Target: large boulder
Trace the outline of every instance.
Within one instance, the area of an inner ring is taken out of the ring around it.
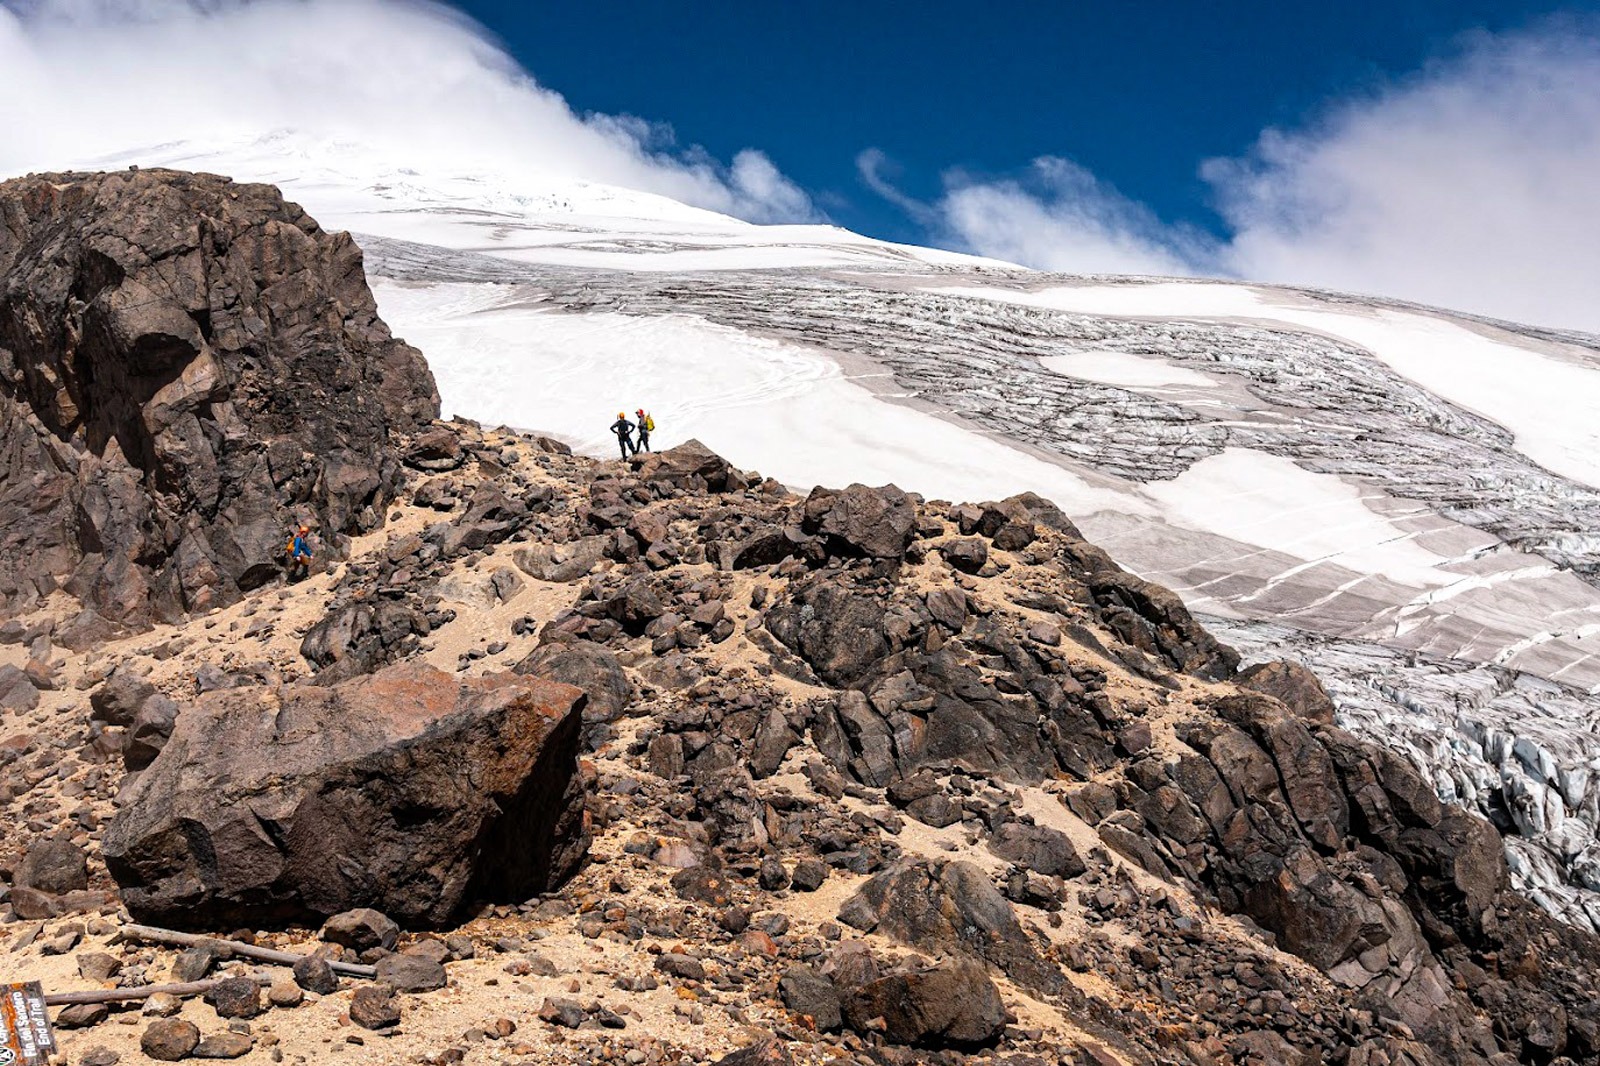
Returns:
[[[361,251],[347,234],[329,233],[271,186],[241,184],[213,175],[139,169],[108,174],[40,174],[0,184],[0,617],[64,586],[109,624],[135,628],[229,602],[275,576],[287,528],[312,519],[331,547],[334,533],[367,531],[380,524],[401,470],[393,435],[421,428],[438,414],[437,389],[419,352],[390,336],[365,280]]]
[[[576,687],[584,691],[587,699],[583,712],[583,720],[590,730],[614,721],[621,716],[633,694],[633,687],[616,656],[605,648],[587,641],[541,645],[513,668],[515,673],[543,678]]]
[[[1320,724],[1333,724],[1335,714],[1335,706],[1329,694],[1314,673],[1302,664],[1285,661],[1270,661],[1254,665],[1240,672],[1236,679],[1240,685],[1276,698],[1300,718]]]
[[[1059,969],[1041,956],[1019,924],[1014,911],[979,867],[964,861],[901,864],[872,878],[840,908],[839,920],[860,930],[877,932],[926,951],[964,954],[987,960],[1021,985],[1046,993],[1059,993],[1066,983]]]
[[[1170,590],[1117,569],[1106,569],[1089,575],[1089,587],[1099,607],[1102,622],[1128,644],[1180,671],[1211,680],[1226,680],[1232,678],[1239,662],[1239,653],[1219,642],[1194,619],[1178,596]]]
[[[653,452],[638,461],[640,475],[647,480],[661,484],[682,493],[725,492],[743,490],[747,481],[727,461],[697,440],[692,439],[682,444],[662,452]]]
[[[323,684],[333,684],[366,674],[415,649],[418,635],[429,631],[426,617],[405,602],[386,598],[375,603],[362,600],[337,605],[307,632],[301,643],[300,653],[318,669],[317,680]]]
[[[9,664],[0,665],[0,709],[22,712],[31,710],[38,706],[40,699],[39,692],[27,675],[25,671]]]
[[[1083,874],[1087,868],[1069,837],[1060,831],[1043,826],[1025,824],[1018,822],[1008,822],[995,831],[988,843],[989,850],[996,856],[1033,872],[1049,877],[1073,877]]]
[[[26,852],[16,871],[15,879],[18,886],[56,895],[87,889],[88,884],[87,859],[83,849],[65,839],[46,838],[38,841]]]
[[[144,702],[157,694],[155,687],[125,666],[114,670],[90,695],[91,719],[112,726],[129,726]]]
[[[844,999],[844,1016],[853,1029],[864,1032],[881,1027],[882,1035],[891,1042],[932,1049],[971,1049],[991,1045],[999,1039],[1005,1029],[1005,1009],[997,988],[981,965],[968,960],[956,960],[905,972],[889,974],[853,989]]]
[[[835,554],[883,559],[901,559],[916,534],[916,513],[914,504],[904,492],[893,485],[876,488],[854,484],[841,491],[815,488],[807,499],[804,510],[806,532],[823,535]]]
[[[175,702],[159,693],[155,693],[142,702],[127,730],[123,752],[124,766],[130,770],[142,770],[153,761],[170,737],[175,726],[179,708]]]
[[[206,928],[312,923],[355,907],[373,907],[409,927],[442,926],[474,898],[518,902],[561,882],[581,861],[587,846],[576,761],[584,695],[570,686],[506,673],[461,681],[424,665],[406,664],[334,686],[257,687],[210,692],[184,711],[167,746],[128,792],[104,839],[102,852],[132,915],[161,925]]]
[[[885,610],[879,601],[831,581],[819,581],[810,584],[769,610],[765,628],[808,663],[826,683],[842,686],[857,682],[890,651],[884,635]]]

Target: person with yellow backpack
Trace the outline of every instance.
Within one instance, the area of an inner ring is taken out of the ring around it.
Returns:
[[[301,525],[298,530],[289,540],[285,550],[287,576],[291,582],[308,577],[312,560],[312,552],[309,527]]]
[[[654,430],[655,424],[652,417],[643,409],[638,409],[636,413],[639,442],[635,450],[635,454],[642,450],[650,450],[649,437],[650,432]]]

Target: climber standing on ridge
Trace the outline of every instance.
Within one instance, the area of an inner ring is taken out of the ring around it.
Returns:
[[[618,437],[622,460],[626,460],[633,454],[637,454],[638,448],[633,442],[632,435],[634,424],[627,420],[625,413],[619,411],[617,421],[612,424],[611,431]]]
[[[287,561],[286,567],[290,582],[308,577],[313,556],[308,527],[302,524],[289,541],[286,550]]]
[[[655,427],[652,417],[643,409],[637,409],[636,414],[639,439],[635,454],[641,451],[650,451],[649,434]]]

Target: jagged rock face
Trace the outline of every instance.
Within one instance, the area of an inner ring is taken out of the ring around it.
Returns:
[[[62,585],[110,622],[135,627],[229,601],[271,577],[292,523],[313,520],[330,547],[337,534],[375,528],[396,484],[398,465],[390,441],[438,415],[437,391],[420,353],[389,335],[366,284],[360,251],[346,234],[329,234],[274,189],[209,175],[141,172],[33,176],[0,184],[0,613],[11,613]]]
[[[132,914],[144,920],[190,928],[314,921],[357,907],[372,907],[411,927],[439,927],[474,897],[518,901],[558,884],[580,864],[587,846],[576,761],[584,696],[573,687],[507,674],[460,683],[429,667],[406,664],[338,685],[232,689],[210,694],[182,712],[170,741],[128,793],[123,809],[107,830],[102,852]]]

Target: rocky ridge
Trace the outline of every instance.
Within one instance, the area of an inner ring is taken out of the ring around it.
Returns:
[[[387,982],[353,989],[348,982],[293,1010],[427,1041],[429,1061],[487,1061],[510,1048],[526,1062],[639,1054],[639,1062],[717,1054],[880,1061],[1433,1062],[1598,1061],[1588,936],[1554,922],[1509,889],[1503,842],[1488,822],[1439,803],[1430,785],[1405,761],[1331,725],[1331,703],[1312,677],[1293,666],[1235,674],[1237,660],[1184,611],[1177,598],[1120,570],[1038,499],[968,505],[924,501],[888,487],[814,492],[808,499],[731,466],[693,443],[631,465],[565,455],[557,444],[459,424],[432,429],[412,464],[441,450],[441,433],[454,439],[449,469],[415,472],[381,532],[354,543],[349,562],[288,591],[272,591],[94,657],[50,651],[62,686],[8,721],[6,786],[29,813],[27,838],[52,839],[62,804],[79,804],[77,840],[89,854],[83,888],[13,890],[10,906],[44,903],[17,961],[48,973],[60,936],[88,936],[97,946],[119,926],[104,863],[130,820],[141,818],[141,780],[196,764],[171,741],[129,787],[118,751],[130,743],[126,726],[99,726],[81,706],[113,657],[152,688],[99,701],[114,710],[162,696],[178,707],[176,738],[207,706],[243,708],[272,695],[274,685],[331,691],[374,683],[404,659],[495,683],[544,670],[585,692],[582,718],[589,861],[569,879],[518,905],[477,903],[437,932],[408,916],[405,933],[328,951],[390,963]],[[376,604],[397,604],[406,627],[337,621]],[[165,965],[149,949],[120,948],[124,973]],[[451,1002],[494,1015],[463,1035]],[[99,897],[98,938],[71,912]],[[255,936],[269,943],[305,942],[272,922]],[[441,963],[453,993],[416,974]],[[557,1044],[482,1033],[551,1033]],[[209,1006],[184,1008],[206,1030]],[[68,772],[39,774],[39,755]]]

